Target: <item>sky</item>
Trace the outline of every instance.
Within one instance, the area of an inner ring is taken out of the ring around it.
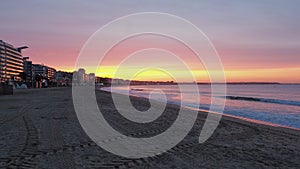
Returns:
[[[104,25],[113,20],[123,16],[139,12],[158,12],[169,13],[187,19],[203,31],[211,41],[220,55],[225,71],[227,81],[234,82],[267,82],[300,83],[300,9],[299,11],[300,1],[296,0],[283,1],[279,0],[231,0],[183,1],[171,0],[161,1],[157,0],[147,1],[140,0],[122,1],[71,0],[62,1],[54,0],[50,1],[30,0],[23,3],[19,1],[13,0],[0,3],[0,39],[17,46],[26,45],[30,47],[22,53],[35,63],[41,63],[55,68],[59,70],[73,71],[77,57],[84,44],[91,35]],[[105,76],[113,76],[116,64],[121,60],[116,56],[109,58],[102,63],[96,75]],[[187,54],[180,55],[192,65],[192,70],[197,77],[197,81],[202,82],[209,80],[201,63],[197,64]],[[128,67],[140,66],[143,62],[128,63]],[[180,76],[182,81],[186,81],[184,73]],[[174,67],[173,74],[181,74]],[[129,46],[138,45],[143,42],[136,43],[132,42]],[[152,79],[157,77],[143,76]],[[171,63],[167,64],[172,67]]]

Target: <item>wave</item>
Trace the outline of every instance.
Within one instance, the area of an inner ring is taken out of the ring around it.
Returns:
[[[299,101],[283,100],[276,99],[260,98],[250,97],[234,96],[225,96],[226,99],[232,100],[236,100],[251,101],[259,102],[270,103],[279,104],[295,106],[300,106],[300,102]]]
[[[133,91],[144,91],[144,89],[135,88],[133,88],[129,90]]]

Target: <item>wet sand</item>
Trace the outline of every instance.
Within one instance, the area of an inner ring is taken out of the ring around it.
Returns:
[[[16,90],[14,95],[0,96],[0,126],[1,130],[0,143],[0,168],[138,168],[151,168],[155,169],[176,168],[180,169],[199,168],[300,168],[300,131],[290,129],[259,124],[223,116],[221,122],[211,138],[202,144],[197,143],[200,131],[206,116],[206,112],[200,112],[193,128],[186,138],[178,145],[171,150],[158,156],[138,159],[128,159],[114,155],[97,146],[83,131],[77,119],[72,102],[71,88],[52,88],[50,89],[32,89]],[[174,105],[168,105],[163,115],[154,122],[144,125],[128,122],[115,110],[109,92],[96,91],[96,93],[100,108],[108,122],[116,129],[126,135],[133,137],[146,137],[153,136],[167,129],[175,119],[179,108]],[[149,102],[145,99],[133,97],[131,101],[138,110],[146,110],[149,106]],[[113,137],[108,141],[114,141]]]

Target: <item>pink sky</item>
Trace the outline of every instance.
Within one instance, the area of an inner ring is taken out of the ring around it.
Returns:
[[[246,2],[236,0],[228,2],[224,1],[190,1],[189,3],[182,1],[164,1],[166,2],[154,1],[149,2],[143,1],[132,1],[128,2],[118,1],[78,1],[74,2],[64,1],[41,2],[37,0],[30,0],[23,4],[19,2],[9,1],[1,3],[0,12],[0,19],[1,23],[0,30],[0,39],[10,43],[16,46],[27,45],[31,48],[24,51],[24,55],[29,56],[34,63],[42,63],[56,68],[62,70],[73,70],[76,59],[81,48],[85,42],[95,31],[108,22],[124,15],[138,12],[153,11],[170,13],[184,18],[190,21],[201,29],[212,41],[219,53],[228,76],[229,81],[262,81],[295,82],[300,83],[300,72],[299,67],[300,59],[299,55],[300,49],[300,13],[297,7],[300,5],[298,1],[291,1],[287,2],[278,0],[267,0]],[[114,63],[118,58],[105,62],[107,67]],[[190,64],[194,63],[192,57],[184,56]]]

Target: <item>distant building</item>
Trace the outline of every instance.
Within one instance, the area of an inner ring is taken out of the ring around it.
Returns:
[[[89,75],[88,73],[88,78],[85,80],[89,82],[95,83],[95,76],[96,78],[95,73],[91,73]]]
[[[73,81],[71,81],[75,84],[82,85],[80,84],[91,83],[97,83],[97,80],[99,84],[100,83],[100,79],[95,76],[95,73],[91,73],[87,74],[86,73],[85,69],[81,68],[79,69],[77,70],[79,71],[74,71],[73,74]]]
[[[48,76],[48,69],[46,68],[47,67],[41,64],[33,64],[33,74],[35,77],[39,76],[45,78],[49,77]]]
[[[39,76],[45,79],[49,80],[53,80],[55,79],[56,69],[40,64],[33,64],[33,73],[35,77],[38,76]]]
[[[77,78],[78,82],[85,82],[86,78],[86,75],[85,70],[86,69],[80,68],[78,71],[77,77],[78,76]]]
[[[57,86],[70,86],[72,83],[73,73],[69,72],[59,71],[57,71],[55,75],[56,83],[57,81]]]
[[[56,86],[56,77],[55,79],[56,70],[53,68],[46,66],[42,64],[33,64],[33,76],[35,83],[34,87],[38,88],[41,87],[47,87]]]
[[[78,71],[74,71],[73,73],[72,82],[74,83],[78,83],[79,82],[78,77]]]
[[[25,46],[25,47],[16,48],[12,45],[3,41],[4,40],[0,40],[0,81],[1,83],[10,81],[14,81],[14,82],[22,80],[21,75],[24,69],[23,66],[23,60],[21,52],[22,49],[29,48]]]
[[[54,82],[55,80],[56,69],[46,66],[47,72],[47,76],[48,80],[50,80]]]
[[[23,66],[25,77],[25,81],[27,84],[27,86],[31,86],[33,81],[33,68],[32,61],[29,61],[29,57],[23,57]]]

